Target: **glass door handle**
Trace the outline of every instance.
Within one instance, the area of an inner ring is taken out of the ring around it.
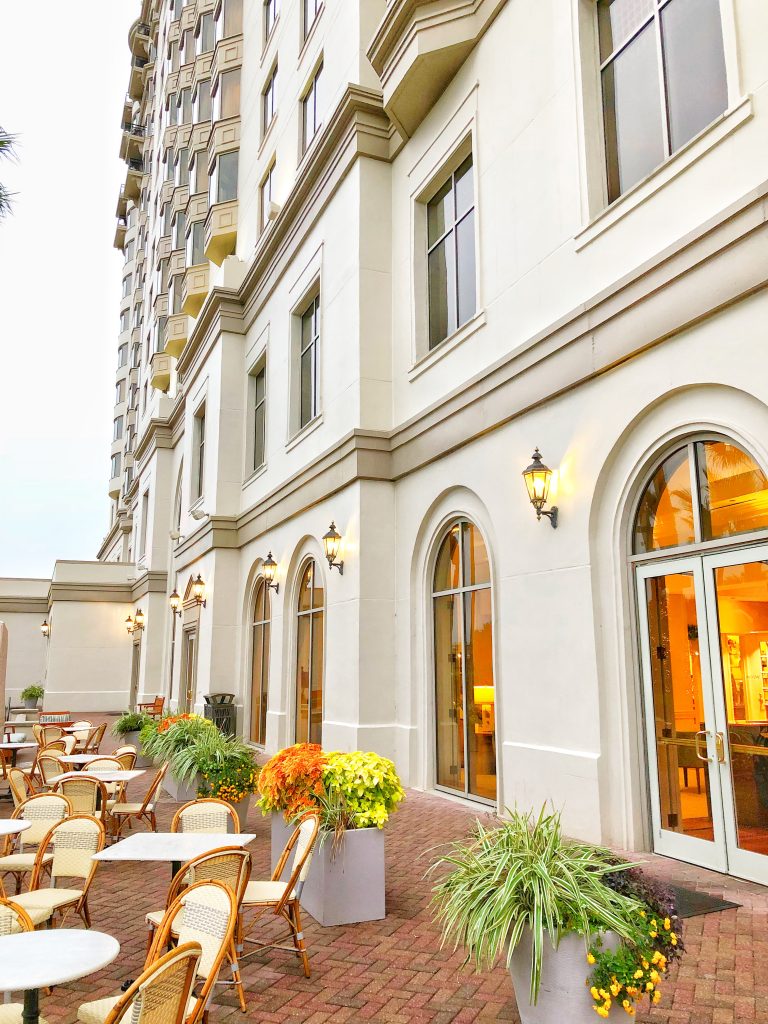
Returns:
[[[694,739],[696,756],[701,760],[710,763],[711,759],[706,753],[707,747],[707,740],[708,734],[706,730],[700,730],[695,733]],[[701,753],[700,744],[700,737],[704,737],[704,754]]]
[[[717,732],[715,735],[715,741],[716,755],[718,763],[723,764],[725,763],[725,742],[723,733]]]

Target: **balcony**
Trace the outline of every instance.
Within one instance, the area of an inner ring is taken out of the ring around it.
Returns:
[[[181,185],[174,189],[172,200],[172,217],[180,212],[184,212],[186,208],[189,196],[189,185]]]
[[[215,156],[224,151],[239,148],[241,135],[241,122],[239,116],[235,116],[214,123],[208,144],[208,164],[212,164]]]
[[[127,121],[122,124],[122,132],[120,148],[120,159],[141,158],[143,145],[146,138],[146,130],[143,124]]]
[[[147,57],[133,56],[131,63],[131,67],[129,79],[128,96],[133,100],[139,100],[142,98],[144,86],[144,69],[149,62]]]
[[[151,30],[149,24],[138,20],[131,27],[129,31],[129,47],[134,55],[140,57],[148,57],[151,40]]]
[[[201,309],[209,290],[209,264],[205,263],[187,268],[185,273],[182,294],[182,311],[189,316],[196,317]]]
[[[173,362],[172,357],[164,352],[156,352],[151,356],[150,367],[150,386],[161,391],[167,391],[170,384]]]
[[[166,326],[166,332],[164,352],[170,356],[177,358],[183,350],[189,338],[189,317],[184,313],[180,313],[169,317]]]
[[[121,484],[121,478],[119,475],[110,479],[108,487],[108,493],[111,498],[118,498],[120,494]]]
[[[121,187],[119,194],[116,210],[116,217],[127,217],[127,212],[128,198],[123,188]]]
[[[238,204],[237,199],[212,205],[207,216],[205,226],[205,257],[220,266],[226,257],[235,252],[237,238]]]
[[[230,70],[241,66],[243,62],[243,56],[244,44],[242,35],[223,38],[218,41],[215,48],[211,70],[212,81],[216,80],[223,71]]]
[[[137,201],[140,196],[144,165],[142,159],[138,158],[133,158],[128,160],[128,164],[125,184],[123,190],[126,196],[130,199]]]
[[[382,82],[384,108],[407,138],[412,134],[435,103],[486,30],[505,0],[390,0],[384,16],[367,51],[367,56]]]
[[[124,217],[119,217],[117,222],[113,246],[121,251],[124,247],[126,233],[128,228],[127,219]]]

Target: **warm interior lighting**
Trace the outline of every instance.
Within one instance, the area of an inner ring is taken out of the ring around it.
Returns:
[[[199,573],[193,582],[193,588],[192,586],[194,601],[200,606],[206,607],[206,584]]]
[[[182,600],[175,588],[169,597],[169,602],[172,612],[172,614],[181,616],[182,613],[181,608]]]
[[[129,614],[125,621],[125,625],[128,633],[130,634],[134,633],[135,625],[134,617]]]
[[[330,568],[337,567],[342,575],[343,573],[343,561],[336,560],[340,548],[341,536],[337,531],[335,526],[335,522],[331,522],[328,532],[323,537],[323,544],[326,557]]]
[[[537,447],[532,456],[532,462],[523,472],[524,479],[530,500],[536,511],[537,519],[546,516],[550,521],[553,528],[557,528],[558,508],[554,506],[548,510],[544,508],[548,499],[552,477],[552,470],[543,463],[540,452]]]
[[[140,631],[144,629],[145,625],[145,615],[141,609],[137,608],[133,620],[133,631]]]
[[[495,704],[495,687],[492,685],[480,685],[473,687],[473,696],[475,705]]]
[[[277,568],[277,564],[273,558],[271,550],[270,550],[267,557],[262,564],[262,570],[264,579],[268,588],[274,589],[277,594],[280,585],[274,582]]]
[[[40,630],[43,637],[47,639],[50,635],[50,625],[47,620],[44,620],[40,627]]]

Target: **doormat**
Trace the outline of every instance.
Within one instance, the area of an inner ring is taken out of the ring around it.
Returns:
[[[721,899],[703,892],[675,885],[668,886],[675,895],[677,907],[677,913],[680,918],[689,918],[741,907],[741,904]]]

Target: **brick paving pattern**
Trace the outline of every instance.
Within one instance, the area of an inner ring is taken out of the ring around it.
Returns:
[[[345,1022],[383,1024],[439,1024],[519,1020],[509,976],[501,967],[481,976],[463,965],[463,953],[440,948],[440,939],[429,912],[429,884],[423,877],[431,858],[421,852],[467,834],[475,815],[460,805],[433,795],[411,792],[387,828],[387,916],[384,921],[323,929],[305,914],[305,928],[313,975],[307,981],[293,955],[273,951],[248,959],[242,968],[248,1001],[247,1015],[240,1014],[232,989],[217,989],[209,1020],[232,1024],[245,1019],[263,1024]],[[682,1024],[729,1024],[736,1021],[768,1022],[768,889],[660,858],[642,855],[653,873],[743,904],[739,909],[693,918],[685,923],[686,957],[665,988],[662,1004],[637,1014],[636,1020]],[[50,1024],[75,1022],[79,1003],[116,992],[123,981],[140,973],[146,942],[145,912],[163,907],[170,871],[168,864],[107,864],[100,865],[91,892],[93,927],[112,934],[121,942],[121,957],[106,969],[41,996],[42,1010]],[[248,828],[258,836],[249,848],[254,856],[254,877],[269,877],[269,823],[252,808]],[[167,830],[176,804],[163,796],[158,809],[159,829]],[[132,786],[130,799],[138,799],[151,776],[150,771]],[[9,816],[10,802],[0,802],[0,816]]]

